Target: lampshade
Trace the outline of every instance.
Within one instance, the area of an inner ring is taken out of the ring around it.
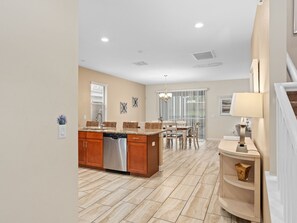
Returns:
[[[261,93],[234,93],[233,95],[230,113],[232,116],[249,117],[263,117],[263,111],[262,107],[263,101],[263,97]]]

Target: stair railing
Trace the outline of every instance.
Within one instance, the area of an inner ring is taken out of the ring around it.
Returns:
[[[276,176],[278,187],[278,192],[280,195],[280,203],[279,205],[283,207],[282,213],[284,222],[289,223],[296,222],[297,216],[297,145],[297,120],[287,94],[288,91],[297,91],[297,82],[289,82],[287,83],[275,83],[276,99],[276,138],[277,176]],[[297,81],[297,74],[296,69],[289,55],[287,55],[287,68],[292,80]]]
[[[297,71],[295,66],[289,54],[287,53],[286,61],[287,67],[287,69],[292,81],[295,82],[297,82]]]

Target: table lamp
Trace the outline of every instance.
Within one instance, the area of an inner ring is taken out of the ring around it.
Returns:
[[[256,117],[260,118],[263,117],[263,111],[262,107],[263,101],[263,97],[261,93],[234,93],[232,99],[230,114],[233,116],[239,116],[243,118],[241,118],[240,129],[240,140],[237,147],[236,151],[239,152],[248,152],[247,147],[245,143],[246,117]]]

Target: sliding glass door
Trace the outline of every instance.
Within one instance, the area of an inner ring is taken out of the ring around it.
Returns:
[[[206,110],[206,90],[192,90],[190,91],[176,91],[172,92],[172,98],[167,101],[165,101],[159,98],[159,112],[160,118],[165,121],[170,120],[178,121],[181,120],[186,121],[186,124],[193,127],[195,123],[198,122],[200,123],[199,136],[200,140],[205,138],[205,132]]]

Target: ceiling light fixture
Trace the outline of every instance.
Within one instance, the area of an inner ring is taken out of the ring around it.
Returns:
[[[167,90],[167,76],[169,75],[164,75],[165,79],[165,87],[164,92],[159,93],[159,98],[165,101],[166,103],[168,100],[168,99],[172,98],[172,93],[168,93]]]
[[[101,40],[103,42],[109,42],[109,39],[106,37],[102,37]]]
[[[195,28],[201,28],[205,25],[201,22],[199,22],[195,24]]]

